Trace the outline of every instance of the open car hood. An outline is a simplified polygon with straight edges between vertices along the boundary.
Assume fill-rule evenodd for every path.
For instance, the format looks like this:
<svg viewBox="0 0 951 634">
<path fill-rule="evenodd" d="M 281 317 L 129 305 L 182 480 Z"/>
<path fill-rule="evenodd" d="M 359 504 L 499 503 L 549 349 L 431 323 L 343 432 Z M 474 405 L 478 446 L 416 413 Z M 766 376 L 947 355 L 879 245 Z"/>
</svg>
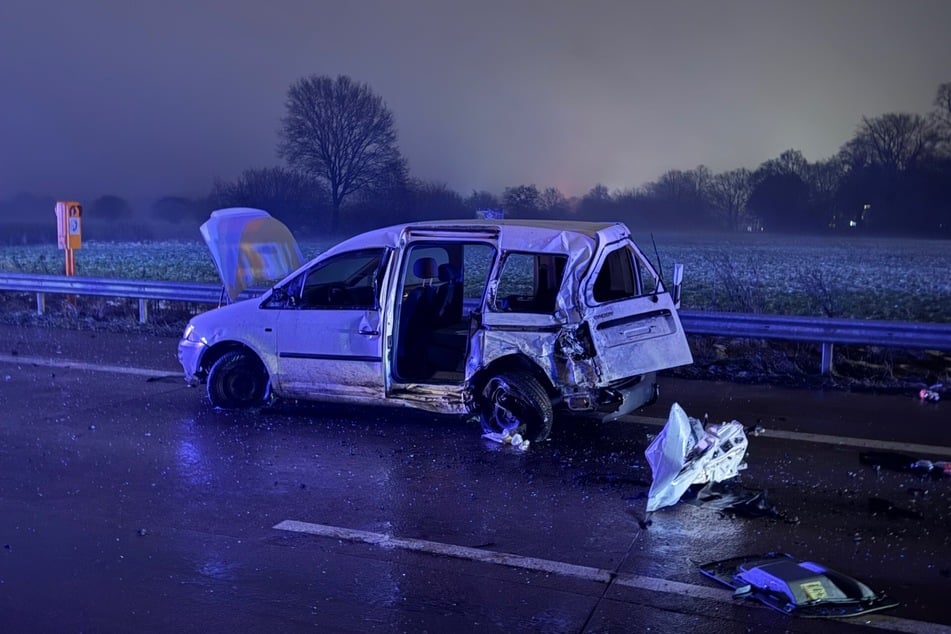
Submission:
<svg viewBox="0 0 951 634">
<path fill-rule="evenodd" d="M 860 615 L 897 606 L 899 602 L 888 599 L 884 593 L 877 593 L 858 580 L 810 561 L 800 561 L 787 553 L 772 553 L 733 558 L 701 565 L 700 570 L 703 574 L 734 589 L 734 598 L 751 597 L 782 613 L 817 618 L 840 618 Z"/>
<path fill-rule="evenodd" d="M 251 208 L 229 208 L 213 211 L 208 221 L 201 225 L 200 232 L 210 251 L 225 289 L 230 299 L 234 301 L 243 290 L 251 286 L 268 284 L 281 279 L 301 265 L 303 257 L 296 240 L 286 226 L 265 211 Z"/>
</svg>

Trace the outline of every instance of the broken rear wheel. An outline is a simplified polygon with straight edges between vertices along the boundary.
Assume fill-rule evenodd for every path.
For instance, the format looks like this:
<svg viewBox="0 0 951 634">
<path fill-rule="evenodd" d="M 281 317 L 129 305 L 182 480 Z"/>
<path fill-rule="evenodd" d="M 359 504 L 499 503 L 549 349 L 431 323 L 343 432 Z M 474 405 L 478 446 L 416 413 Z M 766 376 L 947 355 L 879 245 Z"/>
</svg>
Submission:
<svg viewBox="0 0 951 634">
<path fill-rule="evenodd" d="M 550 433 L 553 419 L 553 410 L 551 400 L 539 381 L 527 373 L 519 372 L 510 372 L 491 377 L 483 388 L 480 395 L 481 422 L 484 433 L 518 433 L 532 442 L 539 442 L 547 439 Z"/>
</svg>

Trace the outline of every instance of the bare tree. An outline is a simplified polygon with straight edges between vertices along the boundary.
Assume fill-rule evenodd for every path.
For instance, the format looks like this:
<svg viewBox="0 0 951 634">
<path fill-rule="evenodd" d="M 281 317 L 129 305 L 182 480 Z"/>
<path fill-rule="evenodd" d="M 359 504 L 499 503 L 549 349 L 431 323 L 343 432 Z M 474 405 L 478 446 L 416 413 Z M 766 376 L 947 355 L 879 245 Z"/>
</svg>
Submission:
<svg viewBox="0 0 951 634">
<path fill-rule="evenodd" d="M 747 207 L 750 215 L 755 216 L 766 229 L 783 231 L 789 230 L 798 231 L 814 228 L 807 217 L 810 201 L 810 191 L 808 183 L 808 162 L 799 150 L 790 149 L 785 151 L 778 157 L 763 162 L 752 174 L 753 184 Z"/>
<path fill-rule="evenodd" d="M 940 148 L 945 157 L 951 156 L 951 83 L 943 83 L 938 88 L 934 102 L 934 109 L 931 114 L 931 118 L 937 135 L 938 135 Z"/>
<path fill-rule="evenodd" d="M 793 149 L 789 149 L 781 153 L 779 157 L 763 162 L 756 171 L 758 176 L 762 177 L 770 175 L 781 174 L 793 174 L 805 180 L 807 176 L 809 165 L 801 151 Z"/>
<path fill-rule="evenodd" d="M 565 217 L 569 211 L 569 204 L 567 199 L 561 191 L 555 187 L 547 187 L 540 193 L 538 202 L 540 211 L 543 216 L 547 218 Z"/>
<path fill-rule="evenodd" d="M 312 177 L 300 172 L 278 167 L 273 168 L 251 169 L 245 170 L 235 181 L 215 181 L 215 193 L 219 206 L 239 206 L 259 208 L 269 212 L 277 218 L 298 226 L 314 226 L 314 209 L 326 209 L 327 195 L 320 183 Z"/>
<path fill-rule="evenodd" d="M 710 179 L 711 175 L 707 167 L 702 165 L 694 170 L 671 170 L 661 175 L 657 180 L 647 185 L 647 194 L 660 198 L 685 203 L 695 202 L 701 198 L 702 194 Z"/>
<path fill-rule="evenodd" d="M 949 124 L 951 124 L 951 82 L 939 85 L 934 102 L 935 110 L 940 117 Z"/>
<path fill-rule="evenodd" d="M 838 228 L 844 226 L 847 220 L 843 214 L 837 202 L 837 193 L 842 183 L 847 168 L 837 156 L 825 160 L 816 162 L 808 167 L 807 179 L 816 216 L 816 228 Z"/>
<path fill-rule="evenodd" d="M 470 215 L 461 195 L 451 189 L 444 183 L 412 179 L 407 183 L 406 194 L 409 199 L 409 215 L 414 219 L 433 220 L 447 218 L 464 218 Z"/>
<path fill-rule="evenodd" d="M 614 201 L 608 188 L 603 183 L 596 183 L 582 198 L 579 204 L 579 212 L 588 219 L 600 219 L 610 218 Z"/>
<path fill-rule="evenodd" d="M 706 191 L 711 205 L 719 212 L 726 226 L 731 230 L 740 230 L 744 225 L 747 214 L 747 205 L 753 190 L 753 180 L 751 172 L 744 168 L 742 168 L 714 175 L 710 180 Z"/>
<path fill-rule="evenodd" d="M 524 218 L 536 217 L 539 211 L 540 193 L 535 184 L 506 187 L 502 196 L 502 202 L 507 217 L 510 213 L 515 217 Z"/>
<path fill-rule="evenodd" d="M 927 159 L 935 147 L 937 139 L 934 127 L 927 118 L 917 114 L 899 113 L 889 113 L 872 119 L 864 117 L 855 137 L 844 146 L 843 152 L 848 163 L 855 167 L 877 165 L 893 171 L 903 171 L 914 167 L 921 161 Z"/>
<path fill-rule="evenodd" d="M 685 227 L 696 227 L 708 222 L 710 204 L 706 193 L 713 175 L 707 166 L 700 165 L 691 171 L 671 170 L 662 174 L 658 180 L 647 184 L 644 189 L 645 199 L 653 203 L 658 221 L 670 226 Z"/>
<path fill-rule="evenodd" d="M 332 208 L 331 231 L 337 232 L 340 225 L 340 209 L 347 197 L 355 193 L 372 191 L 394 181 L 405 179 L 406 165 L 398 149 L 393 115 L 380 97 L 374 94 L 368 86 L 343 75 L 333 78 L 315 75 L 297 81 L 290 87 L 286 104 L 287 115 L 283 118 L 278 153 L 290 166 L 325 182 L 328 186 Z"/>
</svg>

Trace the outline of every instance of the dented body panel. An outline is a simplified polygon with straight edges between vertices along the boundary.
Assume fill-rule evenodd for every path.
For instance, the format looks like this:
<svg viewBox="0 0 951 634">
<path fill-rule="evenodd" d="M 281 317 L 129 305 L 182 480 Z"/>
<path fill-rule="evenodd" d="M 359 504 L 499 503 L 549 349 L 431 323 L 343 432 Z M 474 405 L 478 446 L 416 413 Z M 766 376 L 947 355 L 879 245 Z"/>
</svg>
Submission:
<svg viewBox="0 0 951 634">
<path fill-rule="evenodd" d="M 180 358 L 188 381 L 202 381 L 222 349 L 242 345 L 259 357 L 267 370 L 272 394 L 279 397 L 410 406 L 441 413 L 467 413 L 478 408 L 479 390 L 493 373 L 518 371 L 534 375 L 554 404 L 615 418 L 650 402 L 656 394 L 656 371 L 693 362 L 674 302 L 622 223 L 472 220 L 407 224 L 375 230 L 346 240 L 296 270 L 261 297 L 201 314 L 192 320 L 180 345 Z"/>
</svg>

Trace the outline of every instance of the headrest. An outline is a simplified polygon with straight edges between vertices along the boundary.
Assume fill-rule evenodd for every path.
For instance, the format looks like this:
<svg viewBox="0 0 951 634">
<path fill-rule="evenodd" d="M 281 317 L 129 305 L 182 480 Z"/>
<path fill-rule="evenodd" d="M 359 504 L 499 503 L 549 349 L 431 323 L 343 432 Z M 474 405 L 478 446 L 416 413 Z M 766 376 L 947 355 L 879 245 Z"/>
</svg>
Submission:
<svg viewBox="0 0 951 634">
<path fill-rule="evenodd" d="M 415 276 L 421 279 L 432 279 L 437 277 L 437 267 L 435 259 L 430 257 L 424 257 L 414 261 L 413 271 Z"/>
<path fill-rule="evenodd" d="M 445 263 L 438 266 L 438 277 L 441 282 L 455 282 L 460 281 L 457 267 L 449 263 Z"/>
</svg>

